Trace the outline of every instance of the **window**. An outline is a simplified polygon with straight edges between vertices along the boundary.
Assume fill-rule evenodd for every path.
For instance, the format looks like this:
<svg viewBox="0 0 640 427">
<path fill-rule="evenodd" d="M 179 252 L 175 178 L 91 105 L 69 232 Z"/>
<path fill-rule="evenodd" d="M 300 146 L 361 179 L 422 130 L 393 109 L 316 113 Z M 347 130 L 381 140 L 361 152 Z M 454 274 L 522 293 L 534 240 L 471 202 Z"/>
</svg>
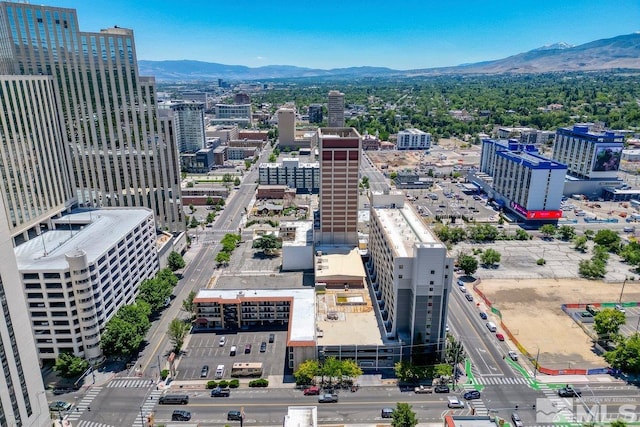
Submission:
<svg viewBox="0 0 640 427">
<path fill-rule="evenodd" d="M 430 274 L 434 275 L 432 274 L 435 274 L 435 270 L 431 270 L 430 273 Z"/>
</svg>

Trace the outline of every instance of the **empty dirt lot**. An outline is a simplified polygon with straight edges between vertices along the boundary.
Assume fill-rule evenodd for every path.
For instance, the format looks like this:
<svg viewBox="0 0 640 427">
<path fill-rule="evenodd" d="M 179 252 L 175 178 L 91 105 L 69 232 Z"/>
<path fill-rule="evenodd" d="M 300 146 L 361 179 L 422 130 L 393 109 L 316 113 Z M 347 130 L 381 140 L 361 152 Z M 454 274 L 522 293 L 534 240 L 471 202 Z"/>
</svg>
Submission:
<svg viewBox="0 0 640 427">
<path fill-rule="evenodd" d="M 603 359 L 592 352 L 591 340 L 575 322 L 560 309 L 562 303 L 617 302 L 623 283 L 609 283 L 576 279 L 485 279 L 478 287 L 502 313 L 504 322 L 520 342 L 534 355 L 540 350 L 539 362 L 542 366 L 553 369 L 586 368 L 607 366 Z M 623 301 L 640 301 L 640 283 L 627 281 L 624 291 Z"/>
</svg>

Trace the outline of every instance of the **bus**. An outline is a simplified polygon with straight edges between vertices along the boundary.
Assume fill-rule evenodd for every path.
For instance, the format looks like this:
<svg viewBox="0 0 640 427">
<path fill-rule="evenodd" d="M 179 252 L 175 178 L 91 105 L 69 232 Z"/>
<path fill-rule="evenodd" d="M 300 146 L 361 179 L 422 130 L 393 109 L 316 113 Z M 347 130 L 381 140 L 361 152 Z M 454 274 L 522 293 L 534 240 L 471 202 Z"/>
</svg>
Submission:
<svg viewBox="0 0 640 427">
<path fill-rule="evenodd" d="M 260 362 L 255 362 L 249 363 L 245 362 L 233 363 L 231 373 L 231 377 L 258 377 L 262 376 L 263 368 L 263 364 Z"/>
</svg>

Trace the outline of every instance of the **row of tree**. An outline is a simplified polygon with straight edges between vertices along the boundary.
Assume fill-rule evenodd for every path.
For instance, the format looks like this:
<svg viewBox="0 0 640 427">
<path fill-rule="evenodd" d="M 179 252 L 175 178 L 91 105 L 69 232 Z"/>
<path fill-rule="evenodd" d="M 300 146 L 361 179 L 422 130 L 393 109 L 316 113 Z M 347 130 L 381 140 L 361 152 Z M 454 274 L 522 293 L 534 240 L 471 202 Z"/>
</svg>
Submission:
<svg viewBox="0 0 640 427">
<path fill-rule="evenodd" d="M 230 261 L 232 252 L 238 245 L 241 240 L 241 235 L 232 233 L 228 233 L 221 239 L 222 249 L 217 255 L 215 259 L 218 265 L 227 265 Z"/>
<path fill-rule="evenodd" d="M 330 385 L 336 380 L 341 381 L 343 377 L 347 377 L 351 379 L 362 375 L 363 371 L 354 360 L 349 359 L 339 360 L 334 357 L 328 357 L 322 362 L 315 360 L 307 360 L 301 363 L 298 368 L 294 373 L 297 385 L 305 385 L 312 384 L 315 378 L 322 377 L 322 383 L 326 377 Z"/>
<path fill-rule="evenodd" d="M 640 335 L 637 331 L 633 334 L 627 337 L 623 336 L 620 332 L 620 327 L 626 323 L 626 314 L 622 311 L 610 308 L 604 308 L 594 316 L 594 329 L 598 336 L 598 340 L 608 348 L 613 348 L 605 353 L 604 358 L 610 364 L 612 368 L 619 369 L 628 374 L 636 374 L 640 373 Z"/>
</svg>

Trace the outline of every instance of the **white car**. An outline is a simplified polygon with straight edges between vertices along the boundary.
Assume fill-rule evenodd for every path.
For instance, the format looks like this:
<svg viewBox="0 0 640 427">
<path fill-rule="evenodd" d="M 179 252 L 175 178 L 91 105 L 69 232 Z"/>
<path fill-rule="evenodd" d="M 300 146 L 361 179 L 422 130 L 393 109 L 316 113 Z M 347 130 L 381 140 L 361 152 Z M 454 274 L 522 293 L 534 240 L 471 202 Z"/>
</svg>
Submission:
<svg viewBox="0 0 640 427">
<path fill-rule="evenodd" d="M 619 312 L 623 313 L 627 312 L 625 310 L 621 305 L 617 304 L 615 306 L 615 310 L 619 311 Z"/>
<path fill-rule="evenodd" d="M 517 361 L 518 360 L 518 356 L 516 352 L 514 351 L 510 351 L 509 350 L 508 355 L 513 361 Z"/>
<path fill-rule="evenodd" d="M 225 345 L 226 341 L 226 337 L 222 336 L 221 338 L 220 336 L 219 342 L 219 346 L 222 347 Z"/>
<path fill-rule="evenodd" d="M 465 287 L 463 286 L 459 287 L 459 288 L 462 293 L 466 293 L 467 291 Z"/>
</svg>

